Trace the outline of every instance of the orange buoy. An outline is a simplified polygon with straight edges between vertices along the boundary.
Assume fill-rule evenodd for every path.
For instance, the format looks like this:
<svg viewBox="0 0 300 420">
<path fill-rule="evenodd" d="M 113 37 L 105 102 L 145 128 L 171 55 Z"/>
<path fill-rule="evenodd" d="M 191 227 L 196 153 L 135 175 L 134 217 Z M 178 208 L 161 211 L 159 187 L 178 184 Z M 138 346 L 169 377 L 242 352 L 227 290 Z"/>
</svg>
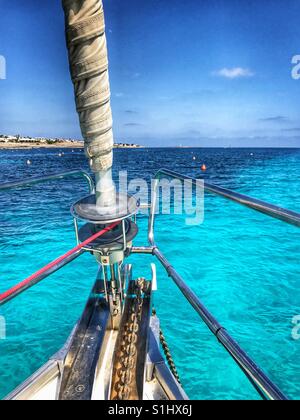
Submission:
<svg viewBox="0 0 300 420">
<path fill-rule="evenodd" d="M 202 172 L 203 171 L 206 171 L 207 169 L 207 167 L 204 163 L 201 167 Z"/>
</svg>

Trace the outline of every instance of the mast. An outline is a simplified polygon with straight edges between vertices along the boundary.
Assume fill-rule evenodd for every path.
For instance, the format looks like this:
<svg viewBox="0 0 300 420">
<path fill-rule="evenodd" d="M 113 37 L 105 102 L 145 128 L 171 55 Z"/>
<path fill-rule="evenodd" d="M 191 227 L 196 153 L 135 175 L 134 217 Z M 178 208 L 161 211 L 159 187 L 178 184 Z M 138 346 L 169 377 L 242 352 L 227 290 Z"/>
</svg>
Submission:
<svg viewBox="0 0 300 420">
<path fill-rule="evenodd" d="M 89 160 L 91 168 L 95 174 L 96 182 L 96 202 L 98 207 L 113 207 L 116 199 L 115 186 L 112 179 L 113 149 L 114 143 L 112 125 L 112 115 L 110 99 L 110 89 L 108 69 L 108 58 L 106 41 L 104 16 L 102 0 L 62 0 L 65 15 L 66 37 L 71 75 L 74 87 L 76 106 L 79 117 L 80 125 L 85 145 L 85 153 Z"/>
</svg>

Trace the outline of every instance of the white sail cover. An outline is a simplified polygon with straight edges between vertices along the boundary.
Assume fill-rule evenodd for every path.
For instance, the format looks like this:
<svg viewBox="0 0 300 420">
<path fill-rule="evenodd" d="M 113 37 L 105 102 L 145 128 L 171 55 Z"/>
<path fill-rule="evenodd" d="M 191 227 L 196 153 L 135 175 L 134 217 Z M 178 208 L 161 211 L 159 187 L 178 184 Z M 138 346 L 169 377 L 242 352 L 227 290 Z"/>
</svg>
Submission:
<svg viewBox="0 0 300 420">
<path fill-rule="evenodd" d="M 70 69 L 75 91 L 76 106 L 79 116 L 81 129 L 85 144 L 85 152 L 90 161 L 90 165 L 93 171 L 97 173 L 108 171 L 112 166 L 113 153 L 112 152 L 113 146 L 112 117 L 110 101 L 110 91 L 108 71 L 108 61 L 102 0 L 62 0 L 66 21 L 66 36 L 69 55 Z"/>
</svg>

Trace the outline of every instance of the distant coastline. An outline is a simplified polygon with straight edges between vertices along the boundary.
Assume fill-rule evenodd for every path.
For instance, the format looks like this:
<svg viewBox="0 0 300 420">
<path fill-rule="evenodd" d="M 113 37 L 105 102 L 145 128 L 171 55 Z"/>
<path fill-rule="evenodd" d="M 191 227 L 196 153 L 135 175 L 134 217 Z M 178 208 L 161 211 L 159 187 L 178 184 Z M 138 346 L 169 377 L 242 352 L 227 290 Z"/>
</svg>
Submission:
<svg viewBox="0 0 300 420">
<path fill-rule="evenodd" d="M 19 135 L 14 136 L 6 135 L 0 135 L 0 149 L 22 149 L 45 148 L 84 148 L 84 142 L 79 140 L 71 139 L 49 138 L 45 138 L 23 137 Z M 142 146 L 136 144 L 124 143 L 116 143 L 113 148 L 141 148 Z"/>
</svg>

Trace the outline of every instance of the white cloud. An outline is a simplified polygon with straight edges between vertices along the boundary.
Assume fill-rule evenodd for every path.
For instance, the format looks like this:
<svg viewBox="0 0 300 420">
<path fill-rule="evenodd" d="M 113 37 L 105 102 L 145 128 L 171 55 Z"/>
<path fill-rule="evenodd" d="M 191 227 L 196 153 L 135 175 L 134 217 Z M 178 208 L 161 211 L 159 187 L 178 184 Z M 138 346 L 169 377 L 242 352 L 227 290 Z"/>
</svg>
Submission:
<svg viewBox="0 0 300 420">
<path fill-rule="evenodd" d="M 238 67 L 234 67 L 236 68 L 224 68 L 213 73 L 216 76 L 223 77 L 229 79 L 233 79 L 249 77 L 253 77 L 255 75 L 254 74 L 250 69 L 246 68 Z"/>
<path fill-rule="evenodd" d="M 124 93 L 120 92 L 116 92 L 118 93 L 115 93 L 115 96 L 116 98 L 120 98 L 124 97 Z"/>
</svg>

